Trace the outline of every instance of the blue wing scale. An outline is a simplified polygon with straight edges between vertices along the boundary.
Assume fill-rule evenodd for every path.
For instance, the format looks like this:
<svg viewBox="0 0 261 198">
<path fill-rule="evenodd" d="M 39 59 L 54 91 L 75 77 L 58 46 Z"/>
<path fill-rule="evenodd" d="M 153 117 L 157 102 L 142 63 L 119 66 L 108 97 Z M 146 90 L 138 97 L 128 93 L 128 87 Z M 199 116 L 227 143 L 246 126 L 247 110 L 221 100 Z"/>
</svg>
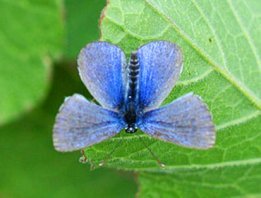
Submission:
<svg viewBox="0 0 261 198">
<path fill-rule="evenodd" d="M 163 101 L 168 95 L 174 86 L 179 76 L 182 69 L 182 55 L 181 51 L 178 46 L 170 42 L 164 41 L 155 41 L 147 44 L 139 48 L 137 51 L 140 67 L 139 92 L 139 105 L 142 110 L 146 111 L 157 108 Z"/>
<path fill-rule="evenodd" d="M 126 63 L 125 56 L 122 50 L 118 47 L 109 43 L 105 42 L 94 42 L 89 44 L 84 48 L 82 49 L 78 58 L 78 66 L 80 76 L 83 82 L 89 91 L 96 100 L 104 107 L 109 109 L 118 110 L 124 101 L 125 85 L 125 71 Z"/>
<path fill-rule="evenodd" d="M 74 95 L 66 99 L 64 103 L 61 107 L 59 112 L 56 118 L 55 124 L 53 132 L 53 137 L 54 145 L 56 150 L 65 152 L 68 151 L 72 151 L 82 149 L 88 146 L 98 143 L 115 135 L 123 128 L 123 124 L 120 118 L 117 113 L 105 109 L 95 104 L 88 101 L 82 96 L 78 94 L 74 94 Z"/>
<path fill-rule="evenodd" d="M 188 94 L 176 100 L 168 105 L 162 107 L 148 112 L 144 114 L 139 123 L 139 127 L 146 133 L 156 138 L 166 141 L 174 143 L 187 147 L 197 148 L 202 149 L 206 149 L 212 147 L 215 141 L 215 134 L 214 125 L 210 113 L 207 108 L 198 95 Z"/>
</svg>

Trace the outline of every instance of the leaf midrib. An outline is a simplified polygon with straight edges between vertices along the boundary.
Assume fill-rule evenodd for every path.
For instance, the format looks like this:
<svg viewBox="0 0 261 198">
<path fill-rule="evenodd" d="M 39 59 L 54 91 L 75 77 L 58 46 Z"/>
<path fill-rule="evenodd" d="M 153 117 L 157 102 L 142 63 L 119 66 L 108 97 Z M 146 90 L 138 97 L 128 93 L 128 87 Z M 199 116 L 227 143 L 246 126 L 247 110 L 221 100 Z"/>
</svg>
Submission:
<svg viewBox="0 0 261 198">
<path fill-rule="evenodd" d="M 261 166 L 261 158 L 253 158 L 251 159 L 242 160 L 230 161 L 223 162 L 217 163 L 207 164 L 203 164 L 197 165 L 199 164 L 178 165 L 168 165 L 163 168 L 155 168 L 154 166 L 150 168 L 146 167 L 137 168 L 130 168 L 122 167 L 119 169 L 124 170 L 143 171 L 149 172 L 162 173 L 171 173 L 181 171 L 187 171 L 196 170 L 209 169 L 207 170 L 223 168 L 227 167 L 244 166 L 260 164 Z M 134 161 L 140 162 L 139 160 L 127 159 L 123 159 L 125 162 L 128 161 L 131 163 Z M 122 157 L 116 157 L 112 160 L 115 160 L 120 161 Z"/>
</svg>

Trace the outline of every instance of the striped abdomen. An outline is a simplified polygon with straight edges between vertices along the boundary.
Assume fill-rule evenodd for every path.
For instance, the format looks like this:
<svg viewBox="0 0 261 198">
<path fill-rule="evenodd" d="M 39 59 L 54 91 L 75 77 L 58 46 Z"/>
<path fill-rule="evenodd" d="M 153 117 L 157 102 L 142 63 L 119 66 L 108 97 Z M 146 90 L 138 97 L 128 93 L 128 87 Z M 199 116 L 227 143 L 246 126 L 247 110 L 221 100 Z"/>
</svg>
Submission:
<svg viewBox="0 0 261 198">
<path fill-rule="evenodd" d="M 127 94 L 129 99 L 132 99 L 138 101 L 136 100 L 137 96 L 137 90 L 139 71 L 139 63 L 138 58 L 136 52 L 133 52 L 131 55 L 130 62 L 128 68 L 128 94 Z"/>
<path fill-rule="evenodd" d="M 138 89 L 139 69 L 139 62 L 136 51 L 131 53 L 130 61 L 129 63 L 127 73 L 128 71 L 127 91 L 125 102 L 125 115 L 124 117 L 127 124 L 126 129 L 125 127 L 126 132 L 132 133 L 136 131 L 137 130 L 136 123 L 137 113 Z"/>
</svg>

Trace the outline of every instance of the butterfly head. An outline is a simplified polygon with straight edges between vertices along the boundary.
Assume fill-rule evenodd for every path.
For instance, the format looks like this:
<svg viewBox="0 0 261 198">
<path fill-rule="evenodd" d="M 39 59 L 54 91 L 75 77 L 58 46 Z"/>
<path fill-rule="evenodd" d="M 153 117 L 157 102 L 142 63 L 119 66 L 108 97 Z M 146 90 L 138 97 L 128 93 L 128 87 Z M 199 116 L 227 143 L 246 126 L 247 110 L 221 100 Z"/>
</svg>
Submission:
<svg viewBox="0 0 261 198">
<path fill-rule="evenodd" d="M 137 126 L 134 124 L 129 124 L 131 125 L 127 125 L 125 128 L 125 132 L 128 133 L 135 133 L 137 130 Z"/>
</svg>

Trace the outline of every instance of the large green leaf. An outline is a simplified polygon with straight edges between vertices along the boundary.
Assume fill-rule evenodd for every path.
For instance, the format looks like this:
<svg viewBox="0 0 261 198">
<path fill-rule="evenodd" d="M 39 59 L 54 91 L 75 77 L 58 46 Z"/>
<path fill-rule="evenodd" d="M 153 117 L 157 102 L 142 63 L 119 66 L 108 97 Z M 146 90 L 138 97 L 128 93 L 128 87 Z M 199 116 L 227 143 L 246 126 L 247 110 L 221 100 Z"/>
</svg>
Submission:
<svg viewBox="0 0 261 198">
<path fill-rule="evenodd" d="M 208 105 L 213 116 L 217 132 L 217 140 L 214 148 L 204 151 L 183 148 L 172 144 L 153 139 L 144 134 L 128 135 L 123 133 L 112 139 L 87 149 L 86 153 L 95 165 L 105 159 L 107 166 L 124 169 L 160 172 L 162 171 L 149 151 L 139 139 L 141 137 L 158 158 L 167 165 L 165 171 L 173 174 L 166 177 L 174 179 L 176 174 L 188 171 L 188 175 L 196 175 L 199 181 L 204 181 L 205 174 L 197 174 L 196 169 L 211 173 L 213 166 L 218 166 L 224 173 L 232 164 L 238 167 L 233 169 L 239 176 L 241 171 L 246 170 L 246 179 L 249 168 L 261 166 L 261 139 L 260 130 L 261 126 L 260 111 L 261 104 L 260 99 L 260 51 L 261 43 L 259 37 L 261 33 L 259 12 L 261 8 L 261 1 L 230 1 L 206 0 L 198 1 L 170 0 L 166 1 L 148 0 L 133 1 L 123 0 L 111 0 L 107 7 L 101 23 L 102 39 L 119 45 L 128 54 L 139 46 L 152 40 L 169 40 L 181 46 L 184 56 L 184 70 L 175 88 L 165 102 L 167 103 L 191 91 L 201 96 Z M 240 188 L 250 188 L 243 181 Z M 146 186 L 150 182 L 141 182 Z M 255 187 L 256 191 L 258 184 L 254 182 Z M 219 180 L 219 176 L 212 179 Z M 245 190 L 246 194 L 252 190 Z M 148 178 L 148 172 L 144 177 Z M 165 177 L 157 176 L 161 179 Z"/>
<path fill-rule="evenodd" d="M 1 45 L 0 52 L 0 111 L 0 124 L 6 122 L 10 119 L 15 118 L 23 112 L 32 108 L 45 94 L 50 76 L 50 64 L 52 59 L 59 56 L 63 40 L 63 29 L 61 11 L 61 1 L 54 1 L 50 0 L 44 1 L 33 0 L 29 1 L 25 0 L 18 1 L 0 0 L 0 11 L 1 15 L 0 20 L 0 41 Z"/>
</svg>

